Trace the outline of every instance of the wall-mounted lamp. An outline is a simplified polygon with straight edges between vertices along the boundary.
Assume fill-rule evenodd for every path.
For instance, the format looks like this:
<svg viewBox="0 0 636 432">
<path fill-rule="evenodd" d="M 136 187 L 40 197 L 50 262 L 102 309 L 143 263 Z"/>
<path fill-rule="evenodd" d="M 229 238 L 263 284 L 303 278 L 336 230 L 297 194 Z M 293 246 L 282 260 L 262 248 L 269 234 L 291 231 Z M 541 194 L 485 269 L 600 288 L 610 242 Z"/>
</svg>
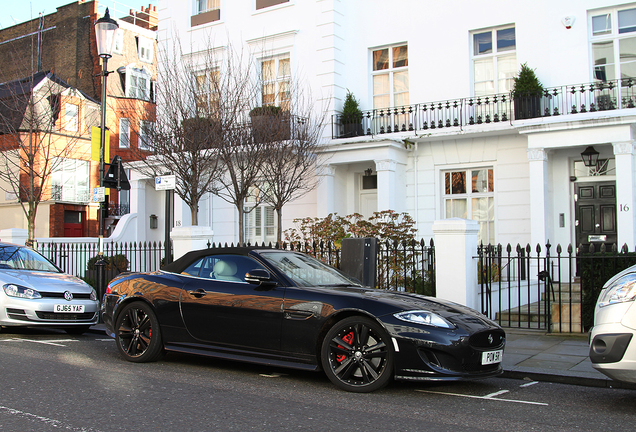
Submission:
<svg viewBox="0 0 636 432">
<path fill-rule="evenodd" d="M 588 146 L 581 154 L 581 156 L 583 160 L 584 165 L 587 167 L 593 167 L 597 166 L 598 159 L 599 155 L 599 152 L 595 150 L 593 146 Z"/>
<path fill-rule="evenodd" d="M 151 216 L 150 214 L 150 229 L 157 229 L 158 227 L 158 218 L 156 215 L 152 214 Z"/>
<path fill-rule="evenodd" d="M 373 169 L 371 168 L 369 168 L 364 171 L 364 175 L 367 176 L 367 177 L 372 175 L 373 171 Z"/>
</svg>

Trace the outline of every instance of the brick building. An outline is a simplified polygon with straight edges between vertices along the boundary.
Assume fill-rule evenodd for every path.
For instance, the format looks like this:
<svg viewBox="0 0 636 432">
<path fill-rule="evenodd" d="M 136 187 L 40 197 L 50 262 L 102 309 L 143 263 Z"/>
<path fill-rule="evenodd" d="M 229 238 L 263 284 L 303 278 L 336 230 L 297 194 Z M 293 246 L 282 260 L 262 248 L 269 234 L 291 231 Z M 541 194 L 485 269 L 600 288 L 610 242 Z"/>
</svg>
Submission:
<svg viewBox="0 0 636 432">
<path fill-rule="evenodd" d="M 57 8 L 57 12 L 0 30 L 0 82 L 6 82 L 50 71 L 70 86 L 99 102 L 102 94 L 101 60 L 97 53 L 94 25 L 106 9 L 96 1 L 79 0 Z M 108 64 L 109 74 L 107 94 L 107 126 L 110 131 L 110 156 L 119 155 L 125 163 L 135 158 L 131 149 L 139 145 L 143 123 L 154 121 L 154 83 L 156 79 L 156 41 L 157 17 L 156 7 L 150 5 L 139 11 L 130 10 L 127 14 L 111 10 L 111 15 L 118 20 L 119 27 L 114 44 L 113 55 Z M 77 236 L 97 236 L 97 208 L 90 205 L 90 196 L 73 196 L 69 202 L 69 194 L 50 196 L 51 203 L 49 215 L 39 217 L 35 235 L 40 237 Z M 107 229 L 113 227 L 122 215 L 128 212 L 129 204 L 128 191 L 107 190 L 109 212 L 106 222 Z M 80 221 L 81 229 L 66 229 L 70 222 L 61 223 L 58 219 L 75 220 L 64 206 L 72 206 L 86 209 L 86 216 Z M 89 190 L 99 185 L 99 164 L 92 161 L 89 174 L 90 180 Z M 14 218 L 0 220 L 0 229 L 22 227 Z"/>
</svg>

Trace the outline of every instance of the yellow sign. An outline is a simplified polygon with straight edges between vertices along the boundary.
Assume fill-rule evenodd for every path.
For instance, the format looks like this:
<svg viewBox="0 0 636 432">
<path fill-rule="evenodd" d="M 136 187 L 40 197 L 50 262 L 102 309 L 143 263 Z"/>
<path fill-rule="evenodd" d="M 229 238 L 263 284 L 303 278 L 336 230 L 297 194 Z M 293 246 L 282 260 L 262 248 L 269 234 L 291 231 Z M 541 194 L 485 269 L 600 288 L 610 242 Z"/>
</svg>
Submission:
<svg viewBox="0 0 636 432">
<path fill-rule="evenodd" d="M 93 126 L 91 132 L 91 160 L 96 162 L 100 162 L 101 128 Z M 110 159 L 110 131 L 106 128 L 105 136 L 104 163 L 109 163 Z"/>
</svg>

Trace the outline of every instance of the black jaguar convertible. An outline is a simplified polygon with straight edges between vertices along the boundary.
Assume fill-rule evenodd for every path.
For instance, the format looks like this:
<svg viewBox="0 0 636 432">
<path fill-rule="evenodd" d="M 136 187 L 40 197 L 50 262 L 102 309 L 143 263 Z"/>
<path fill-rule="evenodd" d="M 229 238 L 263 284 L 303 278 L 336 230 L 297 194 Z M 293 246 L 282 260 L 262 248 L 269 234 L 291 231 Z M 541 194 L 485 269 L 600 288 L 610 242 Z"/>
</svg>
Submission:
<svg viewBox="0 0 636 432">
<path fill-rule="evenodd" d="M 505 332 L 492 321 L 472 309 L 440 299 L 402 292 L 366 288 L 337 270 L 307 255 L 291 251 L 250 247 L 234 247 L 192 251 L 159 271 L 121 275 L 108 284 L 102 307 L 103 319 L 121 354 L 127 361 L 140 362 L 157 360 L 167 350 L 301 369 L 323 370 L 331 381 L 342 389 L 355 392 L 369 392 L 384 387 L 391 378 L 403 380 L 448 380 L 485 378 L 500 375 L 505 338 Z"/>
</svg>

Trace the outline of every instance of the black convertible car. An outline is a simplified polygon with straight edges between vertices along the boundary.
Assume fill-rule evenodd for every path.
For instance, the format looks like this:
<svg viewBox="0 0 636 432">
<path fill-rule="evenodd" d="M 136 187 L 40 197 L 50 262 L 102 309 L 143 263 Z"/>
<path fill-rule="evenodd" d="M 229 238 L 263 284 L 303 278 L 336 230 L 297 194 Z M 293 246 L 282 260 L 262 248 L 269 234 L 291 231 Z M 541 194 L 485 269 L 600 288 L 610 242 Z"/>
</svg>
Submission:
<svg viewBox="0 0 636 432">
<path fill-rule="evenodd" d="M 382 388 L 391 378 L 409 380 L 449 380 L 483 378 L 499 375 L 506 335 L 499 326 L 472 309 L 439 299 L 408 293 L 365 288 L 335 269 L 309 256 L 297 252 L 253 247 L 233 247 L 193 251 L 156 272 L 120 275 L 108 285 L 102 308 L 103 318 L 110 336 L 115 338 L 118 349 L 126 361 L 141 362 L 158 360 L 165 350 L 184 352 L 279 366 L 324 371 L 333 383 L 345 391 L 366 392 Z"/>
</svg>

